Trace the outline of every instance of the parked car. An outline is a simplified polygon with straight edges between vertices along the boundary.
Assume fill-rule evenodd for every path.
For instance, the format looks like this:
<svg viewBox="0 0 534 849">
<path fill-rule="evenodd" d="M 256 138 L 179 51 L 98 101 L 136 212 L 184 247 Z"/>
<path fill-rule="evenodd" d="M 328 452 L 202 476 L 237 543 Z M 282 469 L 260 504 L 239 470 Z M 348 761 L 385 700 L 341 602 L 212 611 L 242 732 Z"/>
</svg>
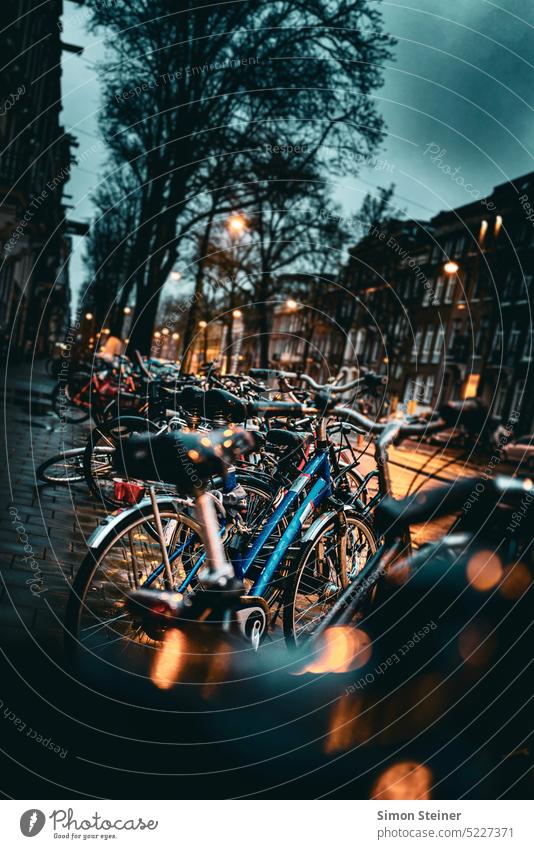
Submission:
<svg viewBox="0 0 534 849">
<path fill-rule="evenodd" d="M 530 470 L 534 471 L 534 434 L 530 434 L 518 438 L 517 440 L 511 441 L 502 447 L 502 457 L 503 461 L 517 463 L 525 467 Z"/>
</svg>

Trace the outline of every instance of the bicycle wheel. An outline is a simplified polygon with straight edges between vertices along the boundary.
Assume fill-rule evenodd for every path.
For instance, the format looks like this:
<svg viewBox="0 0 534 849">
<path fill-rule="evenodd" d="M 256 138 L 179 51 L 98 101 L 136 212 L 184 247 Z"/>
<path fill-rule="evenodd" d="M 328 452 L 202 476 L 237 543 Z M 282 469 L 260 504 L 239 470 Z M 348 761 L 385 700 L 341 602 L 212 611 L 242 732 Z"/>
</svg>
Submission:
<svg viewBox="0 0 534 849">
<path fill-rule="evenodd" d="M 289 646 L 294 646 L 309 637 L 320 622 L 329 611 L 341 592 L 364 566 L 368 559 L 377 550 L 377 544 L 372 528 L 355 513 L 345 512 L 342 522 L 335 513 L 323 524 L 318 523 L 318 530 L 305 545 L 297 563 L 287 580 L 283 617 L 284 635 Z"/>
<path fill-rule="evenodd" d="M 60 421 L 70 424 L 76 424 L 81 423 L 89 419 L 90 415 L 89 407 L 79 406 L 74 405 L 70 399 L 67 387 L 64 383 L 58 383 L 52 392 L 51 399 L 51 404 L 53 409 Z"/>
<path fill-rule="evenodd" d="M 129 643 L 150 644 L 156 641 L 135 625 L 126 609 L 126 599 L 131 590 L 144 586 L 149 579 L 149 588 L 160 590 L 167 589 L 164 570 L 160 568 L 163 561 L 160 540 L 149 530 L 155 523 L 151 505 L 147 504 L 132 512 L 128 511 L 96 547 L 89 550 L 76 575 L 67 604 L 65 622 L 65 648 L 70 662 L 78 659 L 81 652 L 105 660 L 118 641 L 124 641 L 124 651 L 128 651 Z M 169 499 L 160 502 L 160 513 L 164 529 L 165 543 L 172 566 L 173 588 L 177 588 L 189 573 L 204 550 L 200 537 L 198 524 Z"/>
<path fill-rule="evenodd" d="M 84 448 L 75 448 L 67 450 L 54 456 L 40 465 L 36 471 L 36 477 L 41 481 L 53 484 L 67 484 L 84 480 L 83 467 L 83 460 Z"/>
</svg>

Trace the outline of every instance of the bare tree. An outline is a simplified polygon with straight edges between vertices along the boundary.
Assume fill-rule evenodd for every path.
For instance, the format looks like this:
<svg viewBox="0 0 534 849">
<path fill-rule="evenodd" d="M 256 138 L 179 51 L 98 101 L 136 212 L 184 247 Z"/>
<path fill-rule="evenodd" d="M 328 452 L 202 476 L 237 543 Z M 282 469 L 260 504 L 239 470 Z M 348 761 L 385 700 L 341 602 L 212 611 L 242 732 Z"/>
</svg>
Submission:
<svg viewBox="0 0 534 849">
<path fill-rule="evenodd" d="M 228 202 L 246 164 L 245 174 L 254 176 L 253 151 L 263 153 L 266 138 L 307 142 L 319 163 L 355 171 L 356 155 L 374 148 L 381 138 L 382 122 L 370 95 L 381 82 L 381 64 L 389 55 L 391 40 L 383 33 L 380 12 L 367 0 L 270 0 L 201 5 L 175 0 L 153 0 L 149 2 L 118 0 L 111 5 L 89 0 L 95 27 L 105 28 L 109 56 L 102 69 L 104 104 L 102 123 L 115 162 L 128 164 L 139 185 L 139 223 L 129 234 L 130 247 L 127 277 L 136 294 L 136 311 L 131 334 L 132 344 L 148 351 L 162 287 L 180 252 L 180 221 L 209 215 L 211 204 L 198 201 L 199 191 L 206 187 Z"/>
</svg>

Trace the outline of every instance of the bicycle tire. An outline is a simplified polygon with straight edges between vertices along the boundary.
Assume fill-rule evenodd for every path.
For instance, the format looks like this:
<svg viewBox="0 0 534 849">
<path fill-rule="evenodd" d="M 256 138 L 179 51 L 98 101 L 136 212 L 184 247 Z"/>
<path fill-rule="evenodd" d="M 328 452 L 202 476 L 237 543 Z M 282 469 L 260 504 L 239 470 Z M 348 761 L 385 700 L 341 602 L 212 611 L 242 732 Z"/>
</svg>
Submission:
<svg viewBox="0 0 534 849">
<path fill-rule="evenodd" d="M 41 482 L 52 484 L 65 484 L 84 481 L 83 466 L 83 456 L 84 448 L 75 448 L 66 450 L 48 459 L 39 466 L 36 471 L 36 476 Z M 67 470 L 72 464 L 72 474 L 60 474 L 61 467 Z M 69 464 L 69 460 L 74 460 L 79 458 L 79 464 L 74 463 Z M 54 466 L 59 466 L 57 472 L 53 472 Z"/>
<path fill-rule="evenodd" d="M 297 606 L 297 598 L 300 591 L 306 596 L 304 580 L 308 580 L 310 591 L 308 595 L 312 595 L 311 590 L 320 583 L 312 576 L 306 578 L 304 570 L 308 569 L 308 576 L 314 553 L 316 558 L 320 555 L 319 546 L 328 533 L 339 534 L 339 517 L 334 513 L 330 518 L 322 524 L 318 523 L 318 531 L 304 544 L 298 559 L 287 580 L 283 608 L 283 622 L 284 636 L 288 646 L 294 648 L 313 632 L 313 628 L 307 629 L 306 633 L 299 634 L 296 628 L 297 621 L 304 621 L 304 614 Z M 344 511 L 343 525 L 351 526 L 358 531 L 367 547 L 366 559 L 377 550 L 377 540 L 371 525 L 360 517 L 355 511 Z M 339 572 L 338 578 L 340 591 L 350 583 L 350 574 L 343 574 Z M 329 610 L 325 609 L 321 617 L 314 620 L 316 627 Z M 331 599 L 333 605 L 336 595 L 332 592 Z M 358 572 L 364 564 L 360 563 L 357 570 Z"/>
<path fill-rule="evenodd" d="M 81 563 L 70 590 L 65 612 L 65 627 L 64 644 L 67 659 L 70 665 L 75 665 L 80 645 L 80 633 L 82 626 L 82 617 L 87 610 L 86 599 L 90 596 L 92 604 L 97 604 L 99 600 L 94 593 L 102 592 L 103 603 L 111 604 L 112 598 L 107 600 L 105 596 L 106 592 L 110 595 L 117 587 L 117 582 L 101 580 L 97 590 L 94 580 L 98 569 L 102 567 L 109 552 L 138 527 L 150 521 L 153 516 L 152 506 L 147 502 L 132 512 L 128 511 L 120 521 L 113 525 L 108 534 L 103 537 L 96 548 L 90 548 Z M 180 510 L 176 502 L 169 498 L 159 501 L 161 518 L 164 522 L 177 520 L 198 534 L 200 529 L 197 523 L 189 516 Z M 134 588 L 139 576 L 134 576 L 131 582 L 128 575 L 126 585 L 129 590 Z M 125 596 L 123 592 L 117 603 L 117 609 L 123 608 Z M 125 560 L 124 571 L 128 573 L 129 565 Z M 149 543 L 156 544 L 156 540 L 147 539 Z M 89 593 L 92 586 L 95 592 Z M 105 620 L 100 631 L 105 627 Z M 94 637 L 94 632 L 89 637 Z"/>
<path fill-rule="evenodd" d="M 90 413 L 89 409 L 74 406 L 65 391 L 61 391 L 65 388 L 62 383 L 58 383 L 52 391 L 51 398 L 51 405 L 54 412 L 61 421 L 70 424 L 78 424 L 87 421 L 90 417 Z"/>
</svg>

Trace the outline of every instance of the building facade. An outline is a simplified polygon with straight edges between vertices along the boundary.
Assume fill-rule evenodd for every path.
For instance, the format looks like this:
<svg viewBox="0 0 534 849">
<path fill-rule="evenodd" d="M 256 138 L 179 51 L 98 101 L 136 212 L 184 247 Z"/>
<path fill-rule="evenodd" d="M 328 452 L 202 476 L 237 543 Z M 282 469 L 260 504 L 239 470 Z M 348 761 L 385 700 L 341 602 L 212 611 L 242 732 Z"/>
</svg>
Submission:
<svg viewBox="0 0 534 849">
<path fill-rule="evenodd" d="M 532 324 L 531 303 L 534 268 L 534 201 L 531 208 L 529 199 L 534 197 L 534 173 L 496 187 L 488 198 L 437 215 L 428 222 L 383 222 L 353 249 L 345 273 L 346 285 L 356 297 L 344 360 L 346 366 L 362 365 L 388 375 L 390 390 L 401 402 L 415 401 L 421 405 L 435 405 L 445 400 L 480 396 L 500 420 L 518 419 L 517 429 L 525 432 L 534 428 L 534 403 L 532 399 Z"/>
<path fill-rule="evenodd" d="M 69 322 L 70 293 L 68 271 L 70 244 L 65 216 L 64 191 L 73 160 L 72 149 L 75 143 L 61 126 L 61 55 L 63 49 L 78 50 L 61 43 L 60 17 L 62 12 L 62 0 L 53 0 L 37 7 L 29 0 L 3 0 L 0 13 L 4 47 L 2 81 L 0 85 L 0 272 L 0 332 L 4 349 L 9 346 L 12 356 L 49 353 L 62 337 Z"/>
</svg>

